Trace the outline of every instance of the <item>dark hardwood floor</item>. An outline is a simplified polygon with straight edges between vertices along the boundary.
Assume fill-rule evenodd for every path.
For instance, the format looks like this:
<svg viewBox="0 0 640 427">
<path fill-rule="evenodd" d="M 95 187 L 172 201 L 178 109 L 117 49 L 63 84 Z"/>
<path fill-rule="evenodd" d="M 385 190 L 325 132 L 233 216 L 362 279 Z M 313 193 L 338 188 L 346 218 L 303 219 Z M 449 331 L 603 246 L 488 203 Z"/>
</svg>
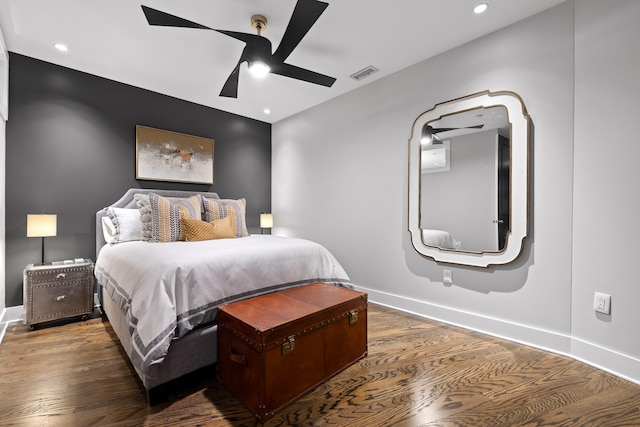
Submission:
<svg viewBox="0 0 640 427">
<path fill-rule="evenodd" d="M 640 426 L 640 386 L 568 358 L 371 304 L 369 310 L 369 355 L 302 398 L 267 422 L 267 426 L 297 425 L 310 426 Z M 253 417 L 215 378 L 215 369 L 205 369 L 172 384 L 169 396 L 160 404 L 148 408 L 145 392 L 127 361 L 107 320 L 98 318 L 83 322 L 75 322 L 30 331 L 20 323 L 10 324 L 0 348 L 0 426 L 250 426 L 258 424 Z"/>
</svg>

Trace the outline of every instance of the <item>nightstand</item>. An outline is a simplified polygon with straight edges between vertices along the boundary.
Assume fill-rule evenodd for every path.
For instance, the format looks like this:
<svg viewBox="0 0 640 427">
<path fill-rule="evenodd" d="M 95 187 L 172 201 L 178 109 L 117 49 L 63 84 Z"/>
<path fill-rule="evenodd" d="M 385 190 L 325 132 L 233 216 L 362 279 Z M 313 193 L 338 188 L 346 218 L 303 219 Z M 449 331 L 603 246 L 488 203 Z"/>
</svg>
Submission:
<svg viewBox="0 0 640 427">
<path fill-rule="evenodd" d="M 94 306 L 93 301 L 94 288 L 93 261 L 89 259 L 79 259 L 74 262 L 57 262 L 41 264 L 31 264 L 26 267 L 23 275 L 24 297 L 23 305 L 24 309 L 24 323 L 32 329 L 34 324 L 72 317 L 81 316 L 86 319 L 88 314 L 92 313 Z"/>
</svg>

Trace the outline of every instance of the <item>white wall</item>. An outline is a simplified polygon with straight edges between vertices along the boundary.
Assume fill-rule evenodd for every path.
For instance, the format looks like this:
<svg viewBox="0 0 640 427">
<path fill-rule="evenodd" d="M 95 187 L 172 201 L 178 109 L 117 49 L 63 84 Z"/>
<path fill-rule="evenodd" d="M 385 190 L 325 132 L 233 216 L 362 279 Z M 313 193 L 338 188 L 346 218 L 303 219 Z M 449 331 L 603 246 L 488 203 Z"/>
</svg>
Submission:
<svg viewBox="0 0 640 427">
<path fill-rule="evenodd" d="M 6 121 L 8 118 L 8 66 L 9 57 L 1 30 L 0 31 L 0 165 L 2 165 L 0 169 L 0 323 L 3 319 L 4 311 L 6 306 L 5 297 L 5 197 L 6 167 Z"/>
<path fill-rule="evenodd" d="M 578 28 L 574 30 L 574 1 L 570 0 L 531 18 L 440 55 L 273 125 L 272 208 L 277 223 L 273 233 L 310 238 L 326 245 L 342 263 L 356 285 L 368 290 L 370 299 L 427 316 L 573 355 L 640 381 L 640 345 L 633 332 L 640 322 L 630 306 L 640 299 L 640 286 L 635 286 L 631 247 L 639 237 L 637 192 L 629 188 L 638 181 L 639 169 L 630 163 L 639 157 L 631 113 L 637 111 L 628 90 L 638 72 L 637 29 L 639 2 L 584 0 L 576 3 Z M 407 142 L 413 119 L 437 103 L 487 89 L 515 91 L 522 97 L 533 120 L 535 136 L 532 145 L 530 231 L 521 256 L 511 264 L 484 269 L 440 265 L 417 254 L 411 246 L 407 229 Z M 599 320 L 591 309 L 592 292 L 596 289 L 613 294 L 613 317 Z M 575 101 L 576 173 L 574 178 L 574 34 L 577 59 Z M 453 269 L 454 286 L 442 284 L 442 268 Z M 596 142 L 615 141 L 615 150 L 603 152 Z M 607 60 L 590 69 L 601 50 L 608 50 Z M 596 161 L 607 158 L 613 156 L 612 164 L 596 167 Z M 602 93 L 593 89 L 605 81 L 609 87 Z M 611 235 L 593 234 L 595 224 L 601 232 L 606 227 Z M 622 67 L 632 55 L 632 70 Z M 598 11 L 606 5 L 619 11 Z M 601 123 L 605 127 L 594 133 L 594 125 Z M 615 60 L 611 68 L 605 67 L 609 58 Z M 573 201 L 574 187 L 576 196 L 575 223 Z M 623 83 L 611 82 L 622 74 Z M 632 197 L 633 209 L 625 209 Z M 599 120 L 604 109 L 610 112 Z"/>
<path fill-rule="evenodd" d="M 6 123 L 4 119 L 0 118 L 0 165 L 2 165 L 0 169 L 0 323 L 3 319 L 3 316 L 6 305 L 5 298 L 5 185 L 6 179 L 5 168 L 6 160 L 5 156 L 6 150 Z"/>
<path fill-rule="evenodd" d="M 640 323 L 640 283 L 638 267 L 638 247 L 640 240 L 640 145 L 638 115 L 638 104 L 640 97 L 640 51 L 638 45 L 640 38 L 640 2 L 633 0 L 597 1 L 576 1 L 576 48 L 575 109 L 574 238 L 572 316 L 573 334 L 576 338 L 573 352 L 583 358 L 606 360 L 612 356 L 607 352 L 616 352 L 620 364 L 627 362 L 634 378 L 640 378 L 640 341 L 637 334 Z M 612 295 L 611 316 L 597 315 L 590 309 L 595 290 Z"/>
</svg>

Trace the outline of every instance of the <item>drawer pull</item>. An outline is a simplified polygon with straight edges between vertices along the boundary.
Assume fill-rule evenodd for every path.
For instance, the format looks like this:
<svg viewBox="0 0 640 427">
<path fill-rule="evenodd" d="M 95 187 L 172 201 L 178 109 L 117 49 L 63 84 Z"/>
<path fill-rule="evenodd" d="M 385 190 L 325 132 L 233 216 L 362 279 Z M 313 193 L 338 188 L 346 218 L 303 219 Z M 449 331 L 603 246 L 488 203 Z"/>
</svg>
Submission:
<svg viewBox="0 0 640 427">
<path fill-rule="evenodd" d="M 56 301 L 61 302 L 62 302 L 66 299 L 66 295 L 61 295 L 57 297 L 56 296 Z"/>
<path fill-rule="evenodd" d="M 58 279 L 62 279 L 66 278 L 66 273 L 60 273 L 55 277 Z"/>
</svg>

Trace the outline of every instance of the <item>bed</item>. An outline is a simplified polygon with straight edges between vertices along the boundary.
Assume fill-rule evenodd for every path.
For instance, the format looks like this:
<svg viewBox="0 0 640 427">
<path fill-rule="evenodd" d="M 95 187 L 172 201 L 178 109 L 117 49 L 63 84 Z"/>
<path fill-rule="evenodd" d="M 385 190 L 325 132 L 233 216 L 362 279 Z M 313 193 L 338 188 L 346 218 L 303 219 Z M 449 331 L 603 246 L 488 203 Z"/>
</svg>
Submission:
<svg viewBox="0 0 640 427">
<path fill-rule="evenodd" d="M 303 239 L 249 234 L 244 223 L 245 200 L 221 200 L 216 193 L 163 190 L 129 189 L 118 201 L 96 213 L 96 254 L 95 273 L 101 305 L 121 344 L 147 392 L 150 405 L 156 400 L 152 392 L 168 382 L 216 362 L 217 310 L 220 305 L 266 293 L 319 281 L 336 285 L 350 287 L 349 277 L 333 255 L 320 244 Z M 199 233 L 192 233 L 192 229 L 208 228 L 204 240 Z M 227 238 L 212 238 L 207 233 L 213 229 Z"/>
</svg>

